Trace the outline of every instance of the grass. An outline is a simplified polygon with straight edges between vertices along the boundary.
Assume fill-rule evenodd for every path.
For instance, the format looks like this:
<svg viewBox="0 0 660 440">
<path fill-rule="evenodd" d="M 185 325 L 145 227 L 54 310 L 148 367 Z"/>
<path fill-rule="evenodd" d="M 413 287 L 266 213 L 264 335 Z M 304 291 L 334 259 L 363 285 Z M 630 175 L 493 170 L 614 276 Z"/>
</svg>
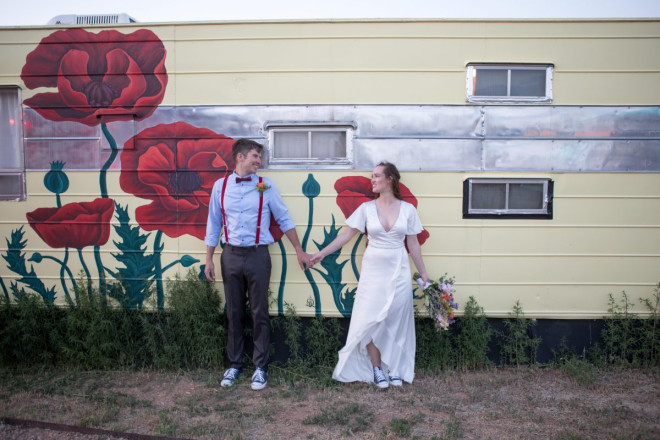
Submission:
<svg viewBox="0 0 660 440">
<path fill-rule="evenodd" d="M 574 378 L 584 375 L 583 364 L 575 362 L 576 373 L 564 367 L 545 368 L 531 367 L 495 368 L 477 371 L 418 375 L 412 385 L 384 390 L 358 383 L 327 387 L 302 379 L 292 383 L 286 374 L 272 370 L 268 388 L 260 392 L 251 391 L 248 380 L 242 380 L 230 389 L 219 387 L 221 370 L 202 370 L 174 372 L 124 371 L 84 371 L 51 369 L 15 370 L 0 367 L 0 416 L 30 419 L 143 434 L 203 439 L 232 438 L 286 439 L 301 438 L 317 439 L 352 438 L 392 439 L 399 438 L 451 440 L 465 438 L 635 439 L 657 438 L 660 427 L 660 403 L 656 400 L 660 389 L 660 370 L 654 368 L 643 370 L 612 368 L 589 371 L 590 380 L 584 385 Z"/>
<path fill-rule="evenodd" d="M 321 409 L 320 413 L 307 417 L 302 420 L 302 424 L 307 425 L 320 425 L 330 427 L 339 428 L 342 434 L 350 435 L 364 431 L 369 428 L 373 417 L 373 413 L 356 403 L 351 403 L 344 405 L 336 406 L 330 405 Z"/>
</svg>

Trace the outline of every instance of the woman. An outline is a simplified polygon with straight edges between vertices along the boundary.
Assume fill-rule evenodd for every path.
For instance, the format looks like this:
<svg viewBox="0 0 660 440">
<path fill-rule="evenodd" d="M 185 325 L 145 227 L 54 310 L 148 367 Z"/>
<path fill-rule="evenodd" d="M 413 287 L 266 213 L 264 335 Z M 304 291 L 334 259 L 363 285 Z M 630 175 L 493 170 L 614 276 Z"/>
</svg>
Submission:
<svg viewBox="0 0 660 440">
<path fill-rule="evenodd" d="M 428 279 L 417 236 L 423 229 L 414 206 L 402 200 L 399 188 L 400 173 L 392 163 L 381 162 L 374 169 L 372 175 L 372 190 L 375 194 L 375 200 L 363 203 L 346 221 L 347 226 L 334 241 L 312 257 L 312 262 L 316 263 L 346 244 L 358 233 L 368 233 L 368 245 L 364 255 L 346 344 L 339 352 L 339 361 L 333 373 L 333 379 L 344 382 L 361 381 L 374 383 L 380 388 L 386 388 L 390 385 L 401 386 L 404 381 L 411 383 L 414 377 L 415 337 L 412 286 L 408 256 L 404 244 L 404 238 L 417 269 L 425 284 Z"/>
</svg>

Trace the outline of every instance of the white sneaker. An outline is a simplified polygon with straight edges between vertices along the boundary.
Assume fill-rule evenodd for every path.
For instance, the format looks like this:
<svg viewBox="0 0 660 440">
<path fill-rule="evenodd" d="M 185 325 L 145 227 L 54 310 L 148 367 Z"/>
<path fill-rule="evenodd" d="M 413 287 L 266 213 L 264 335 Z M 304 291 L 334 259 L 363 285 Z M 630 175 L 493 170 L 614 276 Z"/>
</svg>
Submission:
<svg viewBox="0 0 660 440">
<path fill-rule="evenodd" d="M 261 368 L 257 368 L 254 373 L 252 377 L 252 381 L 251 386 L 252 390 L 261 390 L 265 388 L 267 384 L 267 372 Z"/>
<path fill-rule="evenodd" d="M 403 384 L 402 378 L 398 375 L 397 374 L 391 375 L 390 373 L 389 377 L 389 381 L 390 385 L 395 386 L 402 386 Z"/>
<path fill-rule="evenodd" d="M 226 370 L 223 376 L 223 378 L 221 382 L 221 386 L 224 387 L 229 387 L 233 385 L 234 383 L 238 378 L 242 372 L 241 370 L 232 367 Z"/>
<path fill-rule="evenodd" d="M 379 388 L 387 388 L 389 387 L 389 383 L 387 378 L 385 374 L 381 368 L 379 367 L 375 367 L 373 368 L 374 374 L 374 381 L 375 385 Z"/>
</svg>

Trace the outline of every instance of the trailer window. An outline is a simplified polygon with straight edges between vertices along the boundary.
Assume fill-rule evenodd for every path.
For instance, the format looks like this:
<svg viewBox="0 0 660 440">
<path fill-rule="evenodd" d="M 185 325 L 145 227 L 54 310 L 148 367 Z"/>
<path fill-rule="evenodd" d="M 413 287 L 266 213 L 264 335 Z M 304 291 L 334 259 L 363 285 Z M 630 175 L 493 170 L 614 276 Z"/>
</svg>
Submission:
<svg viewBox="0 0 660 440">
<path fill-rule="evenodd" d="M 348 124 L 308 125 L 279 124 L 269 123 L 266 128 L 268 132 L 268 158 L 270 167 L 275 168 L 279 166 L 292 167 L 345 168 L 349 168 L 352 164 L 352 140 L 354 127 Z"/>
<path fill-rule="evenodd" d="M 552 219 L 552 212 L 553 182 L 549 179 L 500 179 L 470 178 L 464 181 L 463 200 L 463 218 L 535 218 Z"/>
<path fill-rule="evenodd" d="M 16 87 L 0 87 L 0 200 L 25 200 L 25 189 L 24 174 L 22 118 L 20 88 Z"/>
<path fill-rule="evenodd" d="M 552 87 L 553 65 L 528 65 L 522 64 L 518 65 L 486 64 L 467 64 L 467 101 L 472 102 L 552 102 Z"/>
</svg>

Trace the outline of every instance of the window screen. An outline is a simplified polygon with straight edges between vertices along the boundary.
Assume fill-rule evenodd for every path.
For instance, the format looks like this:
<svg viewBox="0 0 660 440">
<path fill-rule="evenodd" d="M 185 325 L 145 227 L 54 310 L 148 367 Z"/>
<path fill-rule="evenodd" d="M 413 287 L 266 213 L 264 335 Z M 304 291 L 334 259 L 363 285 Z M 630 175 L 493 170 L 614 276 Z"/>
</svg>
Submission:
<svg viewBox="0 0 660 440">
<path fill-rule="evenodd" d="M 513 217 L 522 218 L 552 218 L 552 208 L 553 182 L 548 179 L 491 179 L 471 178 L 464 181 L 463 202 L 463 218 L 495 218 L 502 217 L 509 218 Z"/>
<path fill-rule="evenodd" d="M 16 87 L 0 87 L 0 200 L 21 200 L 25 198 L 24 189 L 24 171 L 22 118 L 20 89 Z"/>
<path fill-rule="evenodd" d="M 469 64 L 467 70 L 467 101 L 472 102 L 488 102 L 509 101 L 532 102 L 552 102 L 552 83 L 553 65 L 515 65 L 493 64 Z"/>
</svg>

